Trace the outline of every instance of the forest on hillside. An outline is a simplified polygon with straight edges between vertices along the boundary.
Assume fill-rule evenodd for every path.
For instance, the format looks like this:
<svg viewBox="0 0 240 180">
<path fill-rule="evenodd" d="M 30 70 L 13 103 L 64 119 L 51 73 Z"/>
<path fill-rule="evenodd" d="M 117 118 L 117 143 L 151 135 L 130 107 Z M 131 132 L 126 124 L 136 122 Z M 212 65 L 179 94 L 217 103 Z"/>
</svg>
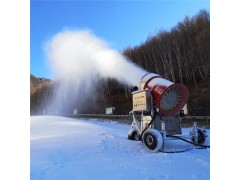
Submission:
<svg viewBox="0 0 240 180">
<path fill-rule="evenodd" d="M 210 16 L 209 12 L 205 10 L 201 10 L 199 13 L 192 17 L 186 17 L 169 31 L 162 30 L 150 37 L 143 43 L 134 47 L 127 47 L 122 53 L 131 61 L 137 64 L 150 72 L 154 72 L 171 81 L 176 82 L 182 82 L 188 87 L 190 94 L 188 106 L 191 115 L 210 115 Z M 126 87 L 111 79 L 105 79 L 102 84 L 103 96 L 97 98 L 94 104 L 88 104 L 89 108 L 81 109 L 81 113 L 104 113 L 105 111 L 103 107 L 114 106 L 116 107 L 115 114 L 127 114 L 131 109 L 130 87 Z M 40 88 L 35 88 L 34 92 L 31 91 L 31 113 L 35 114 L 42 110 L 43 107 L 46 103 L 53 95 L 54 83 L 45 83 L 38 87 Z M 35 79 L 32 76 L 31 79 Z"/>
<path fill-rule="evenodd" d="M 174 82 L 181 82 L 185 84 L 190 84 L 194 83 L 197 88 L 197 86 L 199 81 L 209 78 L 210 72 L 210 16 L 208 12 L 202 9 L 197 15 L 191 18 L 187 16 L 183 21 L 178 23 L 176 27 L 172 28 L 170 32 L 166 31 L 161 31 L 152 37 L 149 37 L 147 41 L 142 45 L 131 48 L 129 46 L 123 53 L 136 63 L 151 72 L 154 72 Z"/>
</svg>

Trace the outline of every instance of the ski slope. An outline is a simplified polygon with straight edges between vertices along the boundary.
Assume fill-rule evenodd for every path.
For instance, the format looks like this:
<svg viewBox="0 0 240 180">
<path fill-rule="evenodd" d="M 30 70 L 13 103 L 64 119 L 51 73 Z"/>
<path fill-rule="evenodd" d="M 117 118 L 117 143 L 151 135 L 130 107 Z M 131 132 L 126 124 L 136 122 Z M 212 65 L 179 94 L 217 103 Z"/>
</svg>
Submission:
<svg viewBox="0 0 240 180">
<path fill-rule="evenodd" d="M 181 153 L 153 153 L 145 149 L 141 141 L 131 141 L 127 139 L 127 133 L 131 125 L 121 124 L 114 122 L 95 120 L 78 120 L 64 117 L 54 116 L 31 116 L 31 148 L 30 152 L 31 180 L 81 180 L 96 179 L 133 180 L 138 179 L 154 180 L 175 179 L 177 180 L 182 179 L 186 180 L 191 179 L 210 179 L 210 149 L 194 149 Z M 184 149 L 193 148 L 193 145 L 180 141 L 173 140 L 166 143 L 166 146 L 171 149 L 175 148 Z M 190 128 L 183 128 L 183 134 L 189 134 Z M 206 144 L 209 144 L 210 134 Z M 211 132 L 207 130 L 208 134 Z"/>
</svg>

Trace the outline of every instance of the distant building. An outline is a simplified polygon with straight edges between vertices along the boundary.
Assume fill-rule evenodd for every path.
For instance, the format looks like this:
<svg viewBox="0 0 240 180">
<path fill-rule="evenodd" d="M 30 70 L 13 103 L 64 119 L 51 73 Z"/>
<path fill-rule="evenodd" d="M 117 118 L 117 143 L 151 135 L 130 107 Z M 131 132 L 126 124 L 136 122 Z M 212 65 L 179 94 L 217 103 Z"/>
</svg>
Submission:
<svg viewBox="0 0 240 180">
<path fill-rule="evenodd" d="M 114 114 L 115 108 L 116 107 L 107 107 L 105 113 L 111 115 L 109 114 Z"/>
<path fill-rule="evenodd" d="M 74 108 L 73 113 L 75 115 L 78 113 L 76 108 L 75 110 Z"/>
</svg>

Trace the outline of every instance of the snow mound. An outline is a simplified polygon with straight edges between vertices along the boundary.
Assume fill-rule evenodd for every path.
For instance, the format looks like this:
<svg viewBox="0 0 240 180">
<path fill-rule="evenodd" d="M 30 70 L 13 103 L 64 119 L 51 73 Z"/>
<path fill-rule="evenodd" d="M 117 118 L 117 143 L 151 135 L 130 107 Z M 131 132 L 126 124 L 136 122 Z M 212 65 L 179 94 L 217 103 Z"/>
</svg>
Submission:
<svg viewBox="0 0 240 180">
<path fill-rule="evenodd" d="M 54 116 L 31 116 L 31 180 L 51 180 L 55 179 L 62 180 L 71 179 L 69 180 L 88 179 L 149 179 L 210 179 L 210 149 L 195 149 L 182 153 L 173 153 L 169 154 L 163 153 L 152 153 L 145 149 L 141 141 L 131 141 L 127 139 L 127 135 L 130 125 L 121 124 L 114 122 L 94 120 L 78 120 L 64 117 Z M 194 147 L 184 142 L 173 141 L 183 148 Z M 183 133 L 191 131 L 189 129 L 183 129 Z M 167 146 L 171 146 L 169 143 Z"/>
</svg>

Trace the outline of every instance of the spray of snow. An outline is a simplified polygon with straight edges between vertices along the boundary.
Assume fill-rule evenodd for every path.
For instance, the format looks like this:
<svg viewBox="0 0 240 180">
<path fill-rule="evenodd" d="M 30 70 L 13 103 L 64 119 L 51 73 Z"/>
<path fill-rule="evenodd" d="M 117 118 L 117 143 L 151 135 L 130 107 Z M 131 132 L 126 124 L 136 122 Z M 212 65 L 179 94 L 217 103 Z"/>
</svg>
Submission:
<svg viewBox="0 0 240 180">
<path fill-rule="evenodd" d="M 55 79 L 60 79 L 60 83 L 57 89 L 52 107 L 60 106 L 62 103 L 67 104 L 62 100 L 67 98 L 69 102 L 74 102 L 74 98 L 81 96 L 86 99 L 89 95 L 96 94 L 100 80 L 108 78 L 114 79 L 129 86 L 138 85 L 140 78 L 147 72 L 128 60 L 127 58 L 117 51 L 110 48 L 106 42 L 92 34 L 89 30 L 75 31 L 64 31 L 57 34 L 47 43 L 46 48 L 47 56 Z M 83 99 L 77 101 L 85 101 Z"/>
</svg>

